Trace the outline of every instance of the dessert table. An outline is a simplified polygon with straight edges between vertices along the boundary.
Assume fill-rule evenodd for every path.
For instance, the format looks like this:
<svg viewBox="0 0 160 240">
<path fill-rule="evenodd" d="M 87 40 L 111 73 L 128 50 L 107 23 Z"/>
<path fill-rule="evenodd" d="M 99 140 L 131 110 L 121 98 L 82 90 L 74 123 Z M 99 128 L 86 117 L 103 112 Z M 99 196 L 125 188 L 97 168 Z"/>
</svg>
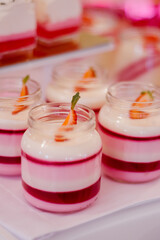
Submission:
<svg viewBox="0 0 160 240">
<path fill-rule="evenodd" d="M 97 200 L 93 205 L 86 209 L 75 213 L 65 214 L 60 214 L 44 212 L 34 208 L 26 202 L 23 196 L 21 185 L 21 180 L 19 177 L 15 178 L 0 177 L 0 189 L 1 193 L 0 198 L 0 226 L 4 228 L 0 230 L 0 237 L 2 234 L 4 240 L 41 240 L 64 239 L 63 236 L 67 239 L 87 239 L 87 236 L 93 235 L 94 231 L 97 235 L 101 227 L 102 231 L 107 233 L 107 228 L 112 227 L 115 232 L 117 223 L 123 225 L 124 220 L 128 224 L 135 219 L 138 224 L 137 220 L 144 215 L 143 221 L 155 211 L 156 219 L 160 219 L 160 212 L 158 207 L 160 204 L 160 180 L 156 180 L 152 182 L 143 184 L 128 184 L 115 182 L 108 178 L 102 177 L 102 185 L 99 198 Z M 7 236 L 8 232 L 14 236 L 9 238 Z M 152 221 L 152 228 L 156 226 Z M 3 232 L 7 230 L 6 236 Z M 91 239 L 97 239 L 96 237 Z M 140 239 L 146 239 L 145 237 Z M 137 212 L 141 211 L 141 213 Z M 153 222 L 154 218 L 152 218 Z"/>
</svg>

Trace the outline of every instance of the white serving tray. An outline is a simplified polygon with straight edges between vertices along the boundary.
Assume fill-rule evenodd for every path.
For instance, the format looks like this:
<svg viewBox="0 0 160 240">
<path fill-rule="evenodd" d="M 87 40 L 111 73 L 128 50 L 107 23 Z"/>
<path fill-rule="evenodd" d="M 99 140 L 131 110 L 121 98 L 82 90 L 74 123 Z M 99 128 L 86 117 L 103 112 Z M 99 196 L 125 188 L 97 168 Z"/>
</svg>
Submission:
<svg viewBox="0 0 160 240">
<path fill-rule="evenodd" d="M 85 210 L 70 214 L 57 214 L 44 212 L 34 208 L 27 203 L 24 198 L 22 193 L 21 180 L 20 178 L 14 178 L 0 177 L 0 225 L 11 233 L 18 239 L 23 240 L 38 240 L 43 239 L 47 240 L 58 239 L 66 230 L 68 233 L 75 228 L 86 226 L 94 221 L 97 221 L 97 228 L 87 228 L 88 232 L 85 233 L 92 235 L 94 231 L 98 233 L 99 220 L 101 222 L 103 218 L 111 218 L 112 217 L 121 210 L 128 209 L 135 206 L 142 205 L 148 202 L 152 202 L 154 200 L 160 200 L 160 179 L 149 183 L 139 184 L 127 184 L 115 182 L 105 177 L 102 178 L 102 185 L 99 197 L 96 202 Z M 86 239 L 81 232 L 78 240 Z M 72 240 L 72 238 L 68 236 L 65 240 Z M 112 220 L 112 225 L 116 224 L 116 222 Z M 123 221 L 123 215 L 120 214 Z M 6 238 L 5 240 L 11 240 Z"/>
</svg>

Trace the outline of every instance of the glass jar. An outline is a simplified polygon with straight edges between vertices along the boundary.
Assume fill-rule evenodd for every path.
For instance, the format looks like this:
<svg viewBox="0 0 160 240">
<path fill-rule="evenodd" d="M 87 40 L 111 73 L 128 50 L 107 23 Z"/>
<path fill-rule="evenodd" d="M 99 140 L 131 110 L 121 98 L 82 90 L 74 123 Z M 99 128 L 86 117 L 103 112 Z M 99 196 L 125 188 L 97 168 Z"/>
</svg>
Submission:
<svg viewBox="0 0 160 240">
<path fill-rule="evenodd" d="M 10 77 L 8 78 L 0 78 L 0 84 L 1 88 L 0 89 L 0 175 L 19 175 L 21 166 L 20 165 L 21 161 L 20 152 L 21 148 L 20 147 L 21 139 L 24 132 L 27 128 L 27 123 L 28 113 L 30 108 L 38 103 L 40 99 L 41 93 L 39 84 L 33 80 L 29 79 L 27 83 L 29 94 L 25 97 L 20 97 L 23 98 L 23 105 L 22 105 L 22 101 L 17 103 L 17 99 L 19 99 L 20 93 L 22 86 L 22 78 L 16 77 Z M 23 110 L 16 114 L 12 114 L 12 112 L 16 107 L 21 105 L 26 107 Z"/>
<path fill-rule="evenodd" d="M 93 62 L 89 62 L 85 61 L 75 60 L 75 62 L 72 61 L 63 63 L 55 68 L 53 72 L 53 78 L 52 82 L 48 86 L 46 92 L 46 98 L 47 102 L 70 102 L 72 97 L 75 92 L 79 91 L 81 96 L 79 102 L 87 106 L 93 110 L 94 110 L 96 114 L 105 102 L 105 97 L 107 90 L 107 84 L 104 72 L 103 73 L 102 69 Z M 84 79 L 89 83 L 79 82 L 83 79 L 83 75 L 88 71 L 91 66 L 95 72 L 97 77 L 89 78 Z"/>
<path fill-rule="evenodd" d="M 30 0 L 17 1 L 11 0 L 9 1 L 1 0 L 0 3 L 0 55 L 2 59 L 8 57 L 14 57 L 18 55 L 25 55 L 31 52 L 31 50 L 35 47 L 36 39 L 36 19 L 35 14 L 34 3 Z"/>
<path fill-rule="evenodd" d="M 117 42 L 114 53 L 113 62 L 113 67 L 111 71 L 111 78 L 118 82 L 123 81 L 145 81 L 147 82 L 154 81 L 155 78 L 159 78 L 160 70 L 160 58 L 159 54 L 160 50 L 160 36 L 159 29 L 153 28 L 140 28 L 142 29 L 134 28 L 129 28 L 121 33 Z"/>
<path fill-rule="evenodd" d="M 140 182 L 144 182 L 152 180 L 160 176 L 160 166 L 159 168 L 160 160 L 160 147 L 159 149 L 160 141 L 160 90 L 151 84 L 122 82 L 112 85 L 108 90 L 106 103 L 99 112 L 98 122 L 99 132 L 102 138 L 103 146 L 103 154 L 102 161 L 104 173 L 108 176 L 116 180 L 135 183 Z M 146 118 L 140 119 L 133 119 L 130 115 L 130 111 L 136 98 L 144 91 L 151 91 L 154 97 L 154 101 L 141 107 L 139 111 L 147 113 Z"/>
<path fill-rule="evenodd" d="M 100 189 L 101 161 L 101 156 L 102 146 L 101 139 L 98 133 L 95 129 L 95 116 L 93 111 L 82 105 L 78 105 L 74 108 L 77 114 L 78 124 L 68 128 L 66 126 L 60 133 L 65 136 L 65 141 L 59 142 L 54 139 L 60 126 L 70 111 L 70 104 L 58 103 L 41 105 L 32 109 L 29 114 L 29 127 L 22 139 L 22 179 L 24 194 L 29 203 L 40 209 L 53 212 L 70 212 L 82 209 L 91 204 L 97 197 Z"/>
<path fill-rule="evenodd" d="M 52 0 L 34 0 L 34 1 L 36 5 L 37 27 L 37 31 L 38 39 L 40 43 L 46 46 L 56 45 L 57 43 L 66 42 L 66 41 L 75 39 L 80 28 L 81 24 L 82 5 L 80 0 L 70 0 L 64 1 L 60 0 L 56 1 Z"/>
</svg>

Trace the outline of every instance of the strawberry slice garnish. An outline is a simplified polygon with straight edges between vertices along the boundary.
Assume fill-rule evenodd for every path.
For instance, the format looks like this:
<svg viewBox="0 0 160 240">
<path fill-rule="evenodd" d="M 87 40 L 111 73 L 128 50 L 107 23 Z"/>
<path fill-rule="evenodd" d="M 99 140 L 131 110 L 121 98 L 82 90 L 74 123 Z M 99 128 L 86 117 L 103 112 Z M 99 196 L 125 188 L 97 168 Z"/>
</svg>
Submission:
<svg viewBox="0 0 160 240">
<path fill-rule="evenodd" d="M 77 84 L 74 89 L 75 92 L 80 91 L 85 91 L 86 89 L 85 85 L 88 84 L 94 83 L 94 79 L 96 76 L 96 74 L 93 68 L 91 66 L 88 70 L 88 71 L 85 72 L 82 79 L 77 82 Z"/>
<path fill-rule="evenodd" d="M 135 101 L 132 105 L 133 109 L 130 110 L 129 113 L 131 119 L 143 119 L 148 117 L 149 115 L 149 113 L 147 113 L 138 109 L 142 108 L 152 105 L 153 99 L 154 101 L 153 95 L 151 91 L 142 91 L 140 95 Z"/>
<path fill-rule="evenodd" d="M 154 35 L 145 35 L 144 37 L 143 35 L 144 44 L 144 48 L 151 48 L 156 50 L 159 43 L 160 39 L 158 36 Z"/>
<path fill-rule="evenodd" d="M 22 102 L 26 100 L 26 99 L 25 95 L 26 97 L 29 93 L 28 88 L 26 85 L 26 84 L 30 77 L 29 76 L 28 74 L 27 76 L 23 78 L 22 83 L 22 87 L 21 91 L 20 96 L 17 100 L 17 104 L 18 103 Z M 18 113 L 22 111 L 27 108 L 27 106 L 21 105 L 15 105 L 15 108 L 12 112 L 13 115 Z"/>
<path fill-rule="evenodd" d="M 55 136 L 55 141 L 59 142 L 63 142 L 69 140 L 67 139 L 62 135 L 64 134 L 61 134 L 61 131 L 70 131 L 74 128 L 71 127 L 69 127 L 77 124 L 77 115 L 75 109 L 74 111 L 75 106 L 80 98 L 79 93 L 78 91 L 73 97 L 71 103 L 71 109 L 65 120 L 62 125 L 58 130 L 58 132 Z"/>
</svg>

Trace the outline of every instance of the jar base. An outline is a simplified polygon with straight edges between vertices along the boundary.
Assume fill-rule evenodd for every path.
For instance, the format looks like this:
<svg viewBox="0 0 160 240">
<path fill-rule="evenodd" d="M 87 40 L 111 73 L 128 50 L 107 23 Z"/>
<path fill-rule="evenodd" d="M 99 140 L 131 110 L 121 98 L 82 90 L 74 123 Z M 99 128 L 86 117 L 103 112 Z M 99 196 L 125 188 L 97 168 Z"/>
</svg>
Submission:
<svg viewBox="0 0 160 240">
<path fill-rule="evenodd" d="M 21 164 L 0 164 L 0 176 L 20 176 L 21 172 Z"/>
<path fill-rule="evenodd" d="M 103 171 L 104 175 L 105 175 L 112 179 L 112 180 L 124 183 L 143 183 L 155 180 L 156 179 L 159 177 L 160 177 L 160 170 L 153 171 L 149 172 L 128 172 L 115 169 L 109 167 L 105 165 L 105 167 L 103 164 Z"/>
<path fill-rule="evenodd" d="M 23 189 L 23 193 L 25 198 L 29 204 L 36 208 L 40 209 L 40 210 L 49 212 L 58 213 L 70 213 L 82 210 L 86 208 L 92 204 L 97 199 L 98 195 L 98 194 L 92 198 L 86 201 L 81 203 L 71 204 L 55 204 L 48 202 L 43 201 L 38 199 L 34 197 L 29 194 Z"/>
</svg>

